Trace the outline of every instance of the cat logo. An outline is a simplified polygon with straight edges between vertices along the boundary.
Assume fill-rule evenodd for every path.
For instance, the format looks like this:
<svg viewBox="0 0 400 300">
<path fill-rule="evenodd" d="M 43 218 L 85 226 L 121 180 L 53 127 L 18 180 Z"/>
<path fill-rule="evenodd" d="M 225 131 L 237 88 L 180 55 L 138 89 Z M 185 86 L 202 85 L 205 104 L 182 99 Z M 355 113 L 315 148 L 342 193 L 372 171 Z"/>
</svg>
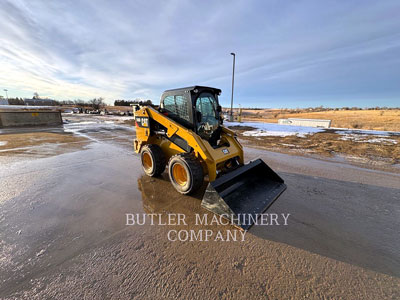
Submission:
<svg viewBox="0 0 400 300">
<path fill-rule="evenodd" d="M 148 127 L 148 123 L 149 119 L 146 117 L 136 117 L 136 121 L 139 127 Z"/>
</svg>

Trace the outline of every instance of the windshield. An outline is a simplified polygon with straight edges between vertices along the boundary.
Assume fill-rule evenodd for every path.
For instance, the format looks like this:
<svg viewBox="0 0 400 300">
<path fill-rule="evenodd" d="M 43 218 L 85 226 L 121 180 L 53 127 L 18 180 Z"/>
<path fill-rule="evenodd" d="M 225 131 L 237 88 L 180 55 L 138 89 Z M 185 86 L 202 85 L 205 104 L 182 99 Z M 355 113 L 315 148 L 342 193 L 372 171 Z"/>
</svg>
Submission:
<svg viewBox="0 0 400 300">
<path fill-rule="evenodd" d="M 214 96 L 210 93 L 201 93 L 196 102 L 196 110 L 201 113 L 201 121 L 197 125 L 197 130 L 199 135 L 207 139 L 211 136 L 215 129 L 217 129 L 219 124 L 217 109 L 217 101 Z"/>
</svg>

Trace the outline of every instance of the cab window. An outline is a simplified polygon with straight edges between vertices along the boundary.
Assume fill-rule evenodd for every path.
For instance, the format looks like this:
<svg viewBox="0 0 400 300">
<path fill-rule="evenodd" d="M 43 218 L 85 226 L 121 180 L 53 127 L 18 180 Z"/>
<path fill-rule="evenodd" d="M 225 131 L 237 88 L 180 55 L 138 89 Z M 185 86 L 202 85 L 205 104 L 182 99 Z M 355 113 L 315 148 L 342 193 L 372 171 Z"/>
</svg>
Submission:
<svg viewBox="0 0 400 300">
<path fill-rule="evenodd" d="M 188 104 L 186 99 L 185 96 L 181 95 L 172 95 L 164 98 L 163 104 L 163 108 L 168 111 L 174 114 L 180 118 L 187 121 L 190 121 L 190 118 L 188 110 Z"/>
<path fill-rule="evenodd" d="M 200 112 L 201 112 L 202 119 L 201 117 L 201 123 L 208 123 L 211 125 L 218 125 L 217 110 L 217 103 L 213 95 L 208 93 L 202 93 L 198 98 L 196 102 L 196 110 Z"/>
<path fill-rule="evenodd" d="M 199 134 L 204 137 L 210 137 L 216 128 L 218 128 L 219 123 L 217 109 L 217 101 L 213 95 L 209 93 L 203 93 L 197 98 L 196 105 L 196 110 L 201 113 L 201 121 L 197 123 L 197 129 Z"/>
</svg>

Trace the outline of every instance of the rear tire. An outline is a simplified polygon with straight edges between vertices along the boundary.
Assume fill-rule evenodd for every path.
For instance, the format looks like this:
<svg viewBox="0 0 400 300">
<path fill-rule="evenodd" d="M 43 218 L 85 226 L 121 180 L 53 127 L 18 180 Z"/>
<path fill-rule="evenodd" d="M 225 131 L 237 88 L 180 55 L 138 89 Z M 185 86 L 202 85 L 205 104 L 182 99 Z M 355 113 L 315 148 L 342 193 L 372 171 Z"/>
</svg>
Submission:
<svg viewBox="0 0 400 300">
<path fill-rule="evenodd" d="M 165 155 L 162 150 L 158 145 L 153 144 L 149 144 L 142 147 L 141 156 L 142 167 L 144 171 L 148 176 L 152 177 L 157 176 L 164 172 L 166 165 Z"/>
<path fill-rule="evenodd" d="M 178 154 L 171 157 L 168 164 L 168 171 L 171 183 L 178 192 L 182 194 L 189 194 L 193 193 L 199 189 L 203 184 L 204 178 L 203 169 L 201 163 L 192 155 L 188 153 L 184 153 L 182 154 Z"/>
</svg>

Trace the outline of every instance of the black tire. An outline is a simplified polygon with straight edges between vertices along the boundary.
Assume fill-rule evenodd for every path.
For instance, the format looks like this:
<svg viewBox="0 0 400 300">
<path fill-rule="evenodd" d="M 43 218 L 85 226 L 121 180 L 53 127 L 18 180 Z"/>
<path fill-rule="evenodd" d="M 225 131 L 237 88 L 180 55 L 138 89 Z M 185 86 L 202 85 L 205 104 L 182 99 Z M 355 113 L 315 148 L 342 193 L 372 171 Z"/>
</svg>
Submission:
<svg viewBox="0 0 400 300">
<path fill-rule="evenodd" d="M 183 154 L 178 154 L 171 157 L 168 163 L 168 171 L 171 183 L 178 192 L 182 194 L 190 194 L 195 192 L 202 186 L 204 179 L 203 169 L 201 163 L 192 155 L 188 153 L 181 153 Z M 179 177 L 185 177 L 183 179 Z"/>
<path fill-rule="evenodd" d="M 153 177 L 161 174 L 164 172 L 166 165 L 166 161 L 165 156 L 161 148 L 157 145 L 151 144 L 143 146 L 141 153 L 141 159 L 142 167 L 146 175 Z"/>
</svg>

